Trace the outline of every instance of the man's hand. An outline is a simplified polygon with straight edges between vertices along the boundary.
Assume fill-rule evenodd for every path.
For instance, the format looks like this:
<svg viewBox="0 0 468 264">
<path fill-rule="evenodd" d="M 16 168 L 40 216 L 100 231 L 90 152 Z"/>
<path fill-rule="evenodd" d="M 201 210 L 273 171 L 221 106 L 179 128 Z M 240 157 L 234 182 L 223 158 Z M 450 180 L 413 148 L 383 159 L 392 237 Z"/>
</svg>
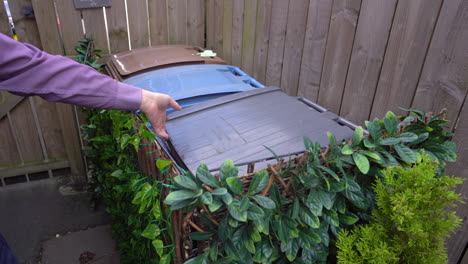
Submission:
<svg viewBox="0 0 468 264">
<path fill-rule="evenodd" d="M 180 105 L 173 99 L 169 95 L 142 90 L 142 100 L 140 110 L 144 112 L 152 125 L 156 133 L 163 138 L 168 139 L 169 137 L 166 131 L 166 108 L 169 106 L 178 111 L 182 109 Z"/>
</svg>

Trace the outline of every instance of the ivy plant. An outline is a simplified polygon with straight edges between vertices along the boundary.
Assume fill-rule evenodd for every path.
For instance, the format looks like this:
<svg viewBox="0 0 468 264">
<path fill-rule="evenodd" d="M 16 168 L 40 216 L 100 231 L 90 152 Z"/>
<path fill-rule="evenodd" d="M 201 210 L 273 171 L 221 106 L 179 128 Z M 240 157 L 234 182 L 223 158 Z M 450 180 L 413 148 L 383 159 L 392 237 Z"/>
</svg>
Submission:
<svg viewBox="0 0 468 264">
<path fill-rule="evenodd" d="M 442 129 L 446 120 L 441 119 L 442 115 L 431 117 L 420 111 L 410 111 L 410 117 L 398 117 L 389 111 L 382 120 L 376 119 L 371 122 L 366 122 L 367 132 L 361 126 L 355 130 L 352 139 L 339 141 L 329 132 L 329 145 L 324 148 L 304 137 L 306 154 L 299 160 L 287 162 L 280 167 L 258 172 L 247 181 L 244 176 L 238 176 L 239 169 L 229 160 L 222 165 L 217 176 L 211 174 L 205 164 L 201 164 L 193 176 L 190 172 L 173 178 L 180 190 L 171 192 L 164 201 L 173 210 L 183 209 L 186 213 L 199 212 L 199 223 L 191 223 L 199 231 L 188 234 L 191 240 L 208 242 L 207 248 L 200 247 L 198 254 L 184 263 L 323 263 L 334 261 L 336 236 L 340 230 L 358 223 L 362 224 L 371 221 L 370 212 L 375 206 L 374 194 L 371 187 L 375 179 L 383 176 L 382 170 L 390 166 L 410 167 L 422 159 L 423 149 L 427 148 L 430 156 L 438 160 L 439 172 L 443 169 L 445 161 L 455 161 L 454 144 L 448 141 L 451 135 Z"/>
<path fill-rule="evenodd" d="M 94 195 L 93 201 L 102 198 L 110 215 L 113 237 L 117 240 L 122 263 L 157 263 L 166 264 L 171 262 L 173 251 L 171 232 L 170 211 L 164 209 L 161 205 L 161 197 L 162 183 L 142 175 L 138 166 L 137 152 L 144 137 L 149 141 L 154 140 L 155 136 L 145 128 L 146 119 L 143 115 L 138 118 L 127 112 L 115 110 L 102 110 L 86 108 L 81 108 L 87 118 L 87 124 L 82 126 L 83 137 L 86 142 L 86 154 L 91 176 L 90 185 Z M 97 64 L 100 50 L 94 48 L 91 38 L 80 42 L 80 46 L 75 48 L 78 54 L 76 60 L 99 70 L 101 65 Z M 155 163 L 160 171 L 166 171 L 171 162 L 159 160 Z"/>
</svg>

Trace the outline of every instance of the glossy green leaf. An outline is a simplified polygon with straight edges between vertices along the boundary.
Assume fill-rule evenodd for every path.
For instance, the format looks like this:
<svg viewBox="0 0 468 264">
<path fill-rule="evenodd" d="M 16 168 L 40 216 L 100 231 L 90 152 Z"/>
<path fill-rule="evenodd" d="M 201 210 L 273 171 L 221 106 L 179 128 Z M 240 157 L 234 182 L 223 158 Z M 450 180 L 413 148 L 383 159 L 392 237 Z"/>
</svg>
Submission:
<svg viewBox="0 0 468 264">
<path fill-rule="evenodd" d="M 162 215 L 159 203 L 157 202 L 158 203 L 154 203 L 153 207 L 151 213 L 152 211 L 153 216 L 156 220 L 160 220 L 162 217 Z"/>
<path fill-rule="evenodd" d="M 189 199 L 197 197 L 197 194 L 193 193 L 194 192 L 183 190 L 178 190 L 180 191 L 176 191 L 169 193 L 164 202 L 169 205 L 175 204 L 174 203 L 182 200 Z"/>
<path fill-rule="evenodd" d="M 214 212 L 218 210 L 223 204 L 220 200 L 217 199 L 213 199 L 212 203 L 208 205 L 208 210 L 209 208 L 210 212 Z"/>
<path fill-rule="evenodd" d="M 173 162 L 169 160 L 164 160 L 158 159 L 156 162 L 156 166 L 160 172 L 164 171 L 167 167 L 171 165 Z"/>
<path fill-rule="evenodd" d="M 324 166 L 322 166 L 318 165 L 320 166 L 316 166 L 320 169 L 327 173 L 328 173 L 328 175 L 332 176 L 335 180 L 339 182 L 340 180 L 339 176 L 332 170 Z"/>
<path fill-rule="evenodd" d="M 355 163 L 358 168 L 363 174 L 367 174 L 369 170 L 370 166 L 369 161 L 365 156 L 359 153 L 353 153 L 353 155 L 352 156 Z"/>
<path fill-rule="evenodd" d="M 200 201 L 205 204 L 208 205 L 212 204 L 213 200 L 213 197 L 211 193 L 209 192 L 204 192 L 200 197 Z"/>
<path fill-rule="evenodd" d="M 359 217 L 354 214 L 347 212 L 348 213 L 339 215 L 339 221 L 344 224 L 349 225 L 355 224 L 359 219 Z"/>
<path fill-rule="evenodd" d="M 250 207 L 251 203 L 248 197 L 243 197 L 240 203 L 239 208 L 242 211 L 246 211 Z"/>
<path fill-rule="evenodd" d="M 267 171 L 263 170 L 264 171 L 258 172 L 256 173 L 253 178 L 250 184 L 248 192 L 249 195 L 252 195 L 259 192 L 265 188 L 268 183 L 269 179 L 269 176 Z"/>
<path fill-rule="evenodd" d="M 157 254 L 161 257 L 163 253 L 164 247 L 163 241 L 158 239 L 157 240 L 153 240 L 152 244 L 153 246 L 156 250 Z"/>
<path fill-rule="evenodd" d="M 226 193 L 226 194 L 221 196 L 222 199 L 225 204 L 228 205 L 232 203 L 233 199 L 232 195 L 230 193 Z"/>
<path fill-rule="evenodd" d="M 174 177 L 174 181 L 181 186 L 185 188 L 193 190 L 197 190 L 201 188 L 201 187 L 196 184 L 192 179 L 186 176 L 181 176 L 183 175 Z"/>
<path fill-rule="evenodd" d="M 194 204 L 197 200 L 192 199 L 188 199 L 186 200 L 182 200 L 171 203 L 171 208 L 170 206 L 171 211 L 172 211 L 187 207 L 188 206 Z"/>
<path fill-rule="evenodd" d="M 225 195 L 227 193 L 227 189 L 225 188 L 218 188 L 214 190 L 213 189 L 213 193 L 212 191 L 211 194 L 216 196 Z"/>
<path fill-rule="evenodd" d="M 170 264 L 171 260 L 171 256 L 170 254 L 166 254 L 162 256 L 159 262 L 159 264 Z"/>
<path fill-rule="evenodd" d="M 247 218 L 251 220 L 259 220 L 263 218 L 264 216 L 264 211 L 258 206 L 252 203 L 251 203 L 248 209 L 247 214 Z"/>
<path fill-rule="evenodd" d="M 414 134 L 416 133 L 408 132 L 404 132 L 406 133 L 403 133 L 396 137 L 399 139 L 403 142 L 412 142 L 418 139 L 418 135 Z"/>
<path fill-rule="evenodd" d="M 124 175 L 122 170 L 117 170 L 113 172 L 112 171 L 111 176 L 119 179 L 120 180 L 124 179 L 125 177 L 125 175 Z"/>
<path fill-rule="evenodd" d="M 213 242 L 215 243 L 210 243 L 209 254 L 211 260 L 213 261 L 217 260 L 218 254 L 218 246 L 217 242 Z"/>
<path fill-rule="evenodd" d="M 309 211 L 304 208 L 302 209 L 304 210 L 300 210 L 299 215 L 302 221 L 310 227 L 313 228 L 319 228 L 319 219 L 317 216 L 310 213 L 309 212 Z"/>
<path fill-rule="evenodd" d="M 218 182 L 214 176 L 210 173 L 206 165 L 207 164 L 201 164 L 198 168 L 196 174 L 197 177 L 204 183 L 212 187 L 220 187 Z"/>
<path fill-rule="evenodd" d="M 395 145 L 394 147 L 396 152 L 397 152 L 399 157 L 404 161 L 410 163 L 415 163 L 417 160 L 417 156 L 414 151 L 407 147 L 408 146 L 400 145 Z"/>
<path fill-rule="evenodd" d="M 343 146 L 342 150 L 342 154 L 346 155 L 350 155 L 354 153 L 354 151 L 352 147 L 346 144 L 347 145 Z"/>
<path fill-rule="evenodd" d="M 317 192 L 318 200 L 323 206 L 324 207 L 329 210 L 331 209 L 334 203 L 335 198 L 336 194 L 334 193 L 327 192 L 323 191 L 319 191 Z"/>
<path fill-rule="evenodd" d="M 294 200 L 293 206 L 292 208 L 291 217 L 292 219 L 296 219 L 298 217 L 300 208 L 300 203 L 298 198 L 297 198 L 295 199 Z"/>
<path fill-rule="evenodd" d="M 362 150 L 360 150 L 359 153 L 364 154 L 364 155 L 373 159 L 377 161 L 380 161 L 382 159 L 380 155 L 379 153 L 378 155 L 378 152 Z"/>
<path fill-rule="evenodd" d="M 263 196 L 257 196 L 259 195 L 251 197 L 259 204 L 259 205 L 266 209 L 275 209 L 276 207 L 276 206 L 273 200 L 272 201 L 269 197 Z"/>
<path fill-rule="evenodd" d="M 234 166 L 234 164 L 232 160 L 226 160 L 221 167 L 219 175 L 222 182 L 226 181 L 224 180 L 230 177 L 235 177 L 238 175 L 239 169 L 238 167 Z"/>
<path fill-rule="evenodd" d="M 305 148 L 305 150 L 311 150 L 313 148 L 314 144 L 308 137 L 304 136 L 303 139 L 304 144 Z"/>
<path fill-rule="evenodd" d="M 142 236 L 151 240 L 154 240 L 158 235 L 159 237 L 160 231 L 159 227 L 155 224 L 148 224 L 144 230 L 143 231 L 141 235 Z"/>
<path fill-rule="evenodd" d="M 388 135 L 392 136 L 397 132 L 398 120 L 396 116 L 393 112 L 389 111 L 384 118 L 384 123 L 385 129 Z"/>
<path fill-rule="evenodd" d="M 231 177 L 226 179 L 226 182 L 230 190 L 236 194 L 241 195 L 243 191 L 243 187 L 242 182 L 241 180 L 235 177 Z"/>
<path fill-rule="evenodd" d="M 192 240 L 201 241 L 208 240 L 213 234 L 214 233 L 208 232 L 191 232 L 190 234 L 189 232 L 189 236 Z"/>
<path fill-rule="evenodd" d="M 239 207 L 233 203 L 229 204 L 231 205 L 227 205 L 228 211 L 233 218 L 238 221 L 242 222 L 246 222 L 247 220 L 247 211 L 241 211 Z"/>
<path fill-rule="evenodd" d="M 377 148 L 377 145 L 373 143 L 372 144 L 369 140 L 365 139 L 363 141 L 365 147 L 368 148 Z"/>
<path fill-rule="evenodd" d="M 353 136 L 352 141 L 353 139 L 353 146 L 358 146 L 361 142 L 363 138 L 363 128 L 360 126 L 358 126 L 355 130 Z"/>
<path fill-rule="evenodd" d="M 393 137 L 387 137 L 389 138 L 382 139 L 379 143 L 379 144 L 384 145 L 389 145 L 387 146 L 399 144 L 401 141 L 401 139 Z"/>
</svg>

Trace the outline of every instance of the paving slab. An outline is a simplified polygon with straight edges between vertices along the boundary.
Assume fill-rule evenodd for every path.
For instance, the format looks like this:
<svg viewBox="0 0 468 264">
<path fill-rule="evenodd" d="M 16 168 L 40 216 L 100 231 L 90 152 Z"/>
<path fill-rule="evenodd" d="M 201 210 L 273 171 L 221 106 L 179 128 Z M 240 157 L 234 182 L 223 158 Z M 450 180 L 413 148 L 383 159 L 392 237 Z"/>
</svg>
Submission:
<svg viewBox="0 0 468 264">
<path fill-rule="evenodd" d="M 96 209 L 90 208 L 91 193 L 83 192 L 74 192 L 70 189 L 63 186 L 69 181 L 69 177 L 55 177 L 47 179 L 26 183 L 17 184 L 0 188 L 0 231 L 4 236 L 12 249 L 19 262 L 23 264 L 37 264 L 40 257 L 40 246 L 42 241 L 55 237 L 56 234 L 64 234 L 71 231 L 75 231 L 84 230 L 90 227 L 94 227 L 109 224 L 109 218 L 102 205 Z"/>
<path fill-rule="evenodd" d="M 112 238 L 110 226 L 99 226 L 99 227 L 87 229 L 87 230 L 70 233 L 60 237 L 48 240 L 43 243 L 42 260 L 42 264 L 60 264 L 64 263 L 71 264 L 82 264 L 86 263 L 101 264 L 116 264 L 120 263 L 119 253 L 116 248 L 117 247 L 116 243 Z M 85 261 L 85 255 L 92 257 Z"/>
</svg>

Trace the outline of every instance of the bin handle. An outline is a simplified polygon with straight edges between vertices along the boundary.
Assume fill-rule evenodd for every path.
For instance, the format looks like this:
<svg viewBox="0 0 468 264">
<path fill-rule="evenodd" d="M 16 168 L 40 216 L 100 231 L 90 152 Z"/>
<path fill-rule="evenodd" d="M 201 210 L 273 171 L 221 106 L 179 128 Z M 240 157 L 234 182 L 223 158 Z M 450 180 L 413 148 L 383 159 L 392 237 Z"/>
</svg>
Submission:
<svg viewBox="0 0 468 264">
<path fill-rule="evenodd" d="M 265 88 L 265 86 L 260 83 L 256 80 L 252 78 L 253 79 L 245 80 L 244 81 L 244 82 L 256 88 Z"/>
<path fill-rule="evenodd" d="M 355 124 L 348 120 L 341 117 L 339 117 L 336 121 L 338 124 L 346 126 L 354 130 L 359 126 Z M 363 133 L 366 135 L 370 134 L 369 133 L 366 129 L 363 129 Z"/>
</svg>

